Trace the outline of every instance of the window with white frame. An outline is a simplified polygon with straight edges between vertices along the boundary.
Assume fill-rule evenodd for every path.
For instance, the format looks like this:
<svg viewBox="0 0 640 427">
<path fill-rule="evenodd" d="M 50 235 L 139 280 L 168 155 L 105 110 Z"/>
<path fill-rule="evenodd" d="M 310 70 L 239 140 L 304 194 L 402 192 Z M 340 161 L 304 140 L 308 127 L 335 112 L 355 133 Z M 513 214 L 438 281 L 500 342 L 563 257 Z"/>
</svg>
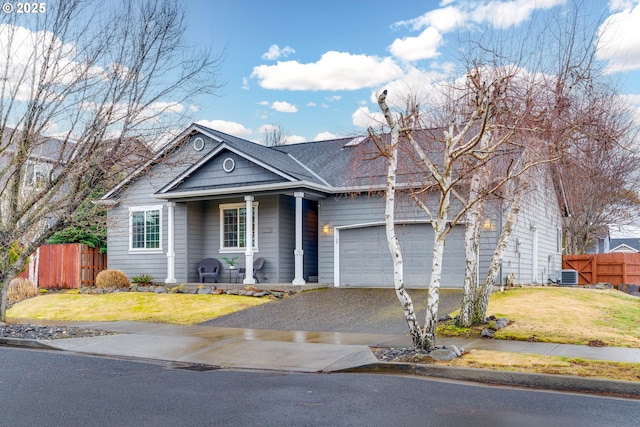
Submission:
<svg viewBox="0 0 640 427">
<path fill-rule="evenodd" d="M 49 179 L 49 175 L 53 165 L 46 163 L 34 162 L 30 161 L 26 164 L 25 177 L 25 187 L 39 188 L 47 183 Z"/>
<path fill-rule="evenodd" d="M 246 247 L 246 203 L 237 203 L 235 204 L 224 204 L 220 205 L 220 252 L 231 252 L 244 250 Z M 258 202 L 253 202 L 252 217 L 252 248 L 257 251 L 258 241 L 257 232 L 258 228 L 257 224 L 258 212 Z"/>
<path fill-rule="evenodd" d="M 161 239 L 162 209 L 162 205 L 134 207 L 129 209 L 130 225 L 130 250 L 137 251 L 161 251 Z"/>
</svg>

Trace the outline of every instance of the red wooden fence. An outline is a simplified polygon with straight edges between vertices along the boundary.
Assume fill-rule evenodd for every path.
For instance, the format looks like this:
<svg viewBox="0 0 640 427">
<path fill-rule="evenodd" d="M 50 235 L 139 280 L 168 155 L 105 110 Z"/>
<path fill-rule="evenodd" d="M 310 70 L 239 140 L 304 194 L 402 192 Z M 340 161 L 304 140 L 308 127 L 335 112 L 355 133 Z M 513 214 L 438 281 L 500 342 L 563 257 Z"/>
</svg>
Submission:
<svg viewBox="0 0 640 427">
<path fill-rule="evenodd" d="M 578 271 L 578 285 L 595 284 L 601 282 L 610 283 L 614 285 L 627 284 L 640 284 L 640 253 L 608 253 L 604 254 L 568 255 L 563 255 L 563 269 L 573 269 Z"/>
<path fill-rule="evenodd" d="M 29 271 L 33 270 L 37 278 L 38 288 L 76 288 L 95 285 L 95 277 L 101 271 L 107 268 L 107 254 L 101 254 L 98 248 L 92 248 L 82 244 L 51 244 L 41 246 L 36 254 L 31 257 L 34 265 L 27 265 L 25 271 L 18 276 L 22 278 L 29 278 Z"/>
</svg>

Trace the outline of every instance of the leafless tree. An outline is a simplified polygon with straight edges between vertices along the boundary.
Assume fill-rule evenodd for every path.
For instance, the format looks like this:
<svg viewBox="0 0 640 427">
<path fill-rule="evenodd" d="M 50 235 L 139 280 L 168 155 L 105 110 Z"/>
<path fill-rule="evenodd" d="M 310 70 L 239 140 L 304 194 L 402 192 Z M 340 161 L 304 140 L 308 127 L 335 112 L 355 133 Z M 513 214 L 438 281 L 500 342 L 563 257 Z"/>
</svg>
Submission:
<svg viewBox="0 0 640 427">
<path fill-rule="evenodd" d="M 288 133 L 279 125 L 269 125 L 264 128 L 265 142 L 266 147 L 273 147 L 287 144 L 288 137 Z"/>
<path fill-rule="evenodd" d="M 495 193 L 508 182 L 531 166 L 528 162 L 508 163 L 501 176 L 496 165 L 501 158 L 512 158 L 525 150 L 512 143 L 519 117 L 510 101 L 518 97 L 509 95 L 517 73 L 507 68 L 483 72 L 478 68 L 469 70 L 462 89 L 449 87 L 447 106 L 430 106 L 434 113 L 426 121 L 432 124 L 446 117 L 446 122 L 440 121 L 438 128 L 430 129 L 419 123 L 426 118 L 415 108 L 402 115 L 392 114 L 386 102 L 387 92 L 381 93 L 378 102 L 391 131 L 389 138 L 383 138 L 370 130 L 370 135 L 382 156 L 387 159 L 387 172 L 385 220 L 389 247 L 394 264 L 394 287 L 405 312 L 405 316 L 416 347 L 431 350 L 435 345 L 440 286 L 445 241 L 452 229 L 466 218 L 469 227 L 469 216 L 475 218 L 475 225 L 479 223 L 478 211 L 484 199 Z M 394 203 L 396 195 L 398 168 L 398 152 L 400 144 L 405 144 L 414 159 L 414 169 L 423 172 L 422 182 L 406 183 L 412 198 L 424 212 L 434 231 L 434 239 L 425 324 L 420 329 L 410 298 L 404 289 L 402 252 L 394 232 Z M 450 113 L 447 117 L 441 113 L 444 107 Z M 477 246 L 474 254 L 467 253 L 468 258 L 477 254 Z M 516 111 L 525 111 L 522 106 Z"/>
<path fill-rule="evenodd" d="M 145 144 L 164 139 L 177 123 L 183 125 L 187 102 L 192 103 L 197 96 L 217 94 L 219 87 L 216 77 L 221 57 L 209 51 L 196 52 L 184 44 L 184 15 L 179 2 L 172 0 L 149 0 L 123 1 L 119 4 L 73 0 L 47 1 L 45 14 L 33 15 L 2 14 L 0 25 L 0 152 L 0 276 L 1 293 L 0 321 L 5 321 L 7 288 L 9 282 L 21 269 L 31 254 L 55 232 L 65 228 L 98 185 L 108 187 L 133 168 L 148 160 L 150 153 Z"/>
</svg>

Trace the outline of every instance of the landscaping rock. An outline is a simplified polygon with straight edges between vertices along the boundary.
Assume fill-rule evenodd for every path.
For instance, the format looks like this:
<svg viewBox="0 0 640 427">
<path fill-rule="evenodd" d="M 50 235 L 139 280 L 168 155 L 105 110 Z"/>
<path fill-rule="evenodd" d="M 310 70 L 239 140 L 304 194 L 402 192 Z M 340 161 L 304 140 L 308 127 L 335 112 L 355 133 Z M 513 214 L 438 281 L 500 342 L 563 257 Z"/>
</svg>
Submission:
<svg viewBox="0 0 640 427">
<path fill-rule="evenodd" d="M 429 356 L 435 360 L 444 361 L 452 360 L 457 358 L 458 357 L 459 357 L 456 352 L 455 353 L 452 349 L 446 348 L 442 348 L 440 349 L 436 349 L 429 352 Z"/>
<path fill-rule="evenodd" d="M 166 294 L 167 292 L 166 288 L 161 286 L 157 286 L 154 291 L 154 293 L 159 294 Z"/>
<path fill-rule="evenodd" d="M 629 293 L 640 292 L 640 285 L 634 284 L 621 284 L 618 286 L 618 290 L 622 292 Z"/>
<path fill-rule="evenodd" d="M 493 330 L 486 328 L 482 330 L 481 335 L 482 338 L 494 338 L 495 334 L 495 333 Z"/>
<path fill-rule="evenodd" d="M 211 294 L 211 288 L 207 288 L 203 287 L 204 288 L 198 288 L 197 290 L 197 294 L 201 294 L 206 295 Z"/>
</svg>

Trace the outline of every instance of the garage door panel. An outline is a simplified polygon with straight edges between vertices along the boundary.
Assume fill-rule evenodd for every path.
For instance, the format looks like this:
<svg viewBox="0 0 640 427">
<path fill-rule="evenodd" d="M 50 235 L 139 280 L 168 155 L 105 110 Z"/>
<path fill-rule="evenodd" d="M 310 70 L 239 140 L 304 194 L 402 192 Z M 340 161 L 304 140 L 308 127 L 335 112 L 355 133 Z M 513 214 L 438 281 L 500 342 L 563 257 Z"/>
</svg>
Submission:
<svg viewBox="0 0 640 427">
<path fill-rule="evenodd" d="M 385 226 L 374 226 L 341 230 L 339 248 L 340 264 L 340 285 L 359 287 L 393 287 L 393 266 L 386 239 Z M 401 245 L 404 262 L 405 285 L 411 287 L 427 287 L 430 276 L 433 242 L 433 229 L 427 224 L 396 225 L 396 232 Z M 453 230 L 446 242 L 443 265 L 442 286 L 461 286 L 464 272 L 464 262 L 463 231 L 461 227 Z"/>
</svg>

